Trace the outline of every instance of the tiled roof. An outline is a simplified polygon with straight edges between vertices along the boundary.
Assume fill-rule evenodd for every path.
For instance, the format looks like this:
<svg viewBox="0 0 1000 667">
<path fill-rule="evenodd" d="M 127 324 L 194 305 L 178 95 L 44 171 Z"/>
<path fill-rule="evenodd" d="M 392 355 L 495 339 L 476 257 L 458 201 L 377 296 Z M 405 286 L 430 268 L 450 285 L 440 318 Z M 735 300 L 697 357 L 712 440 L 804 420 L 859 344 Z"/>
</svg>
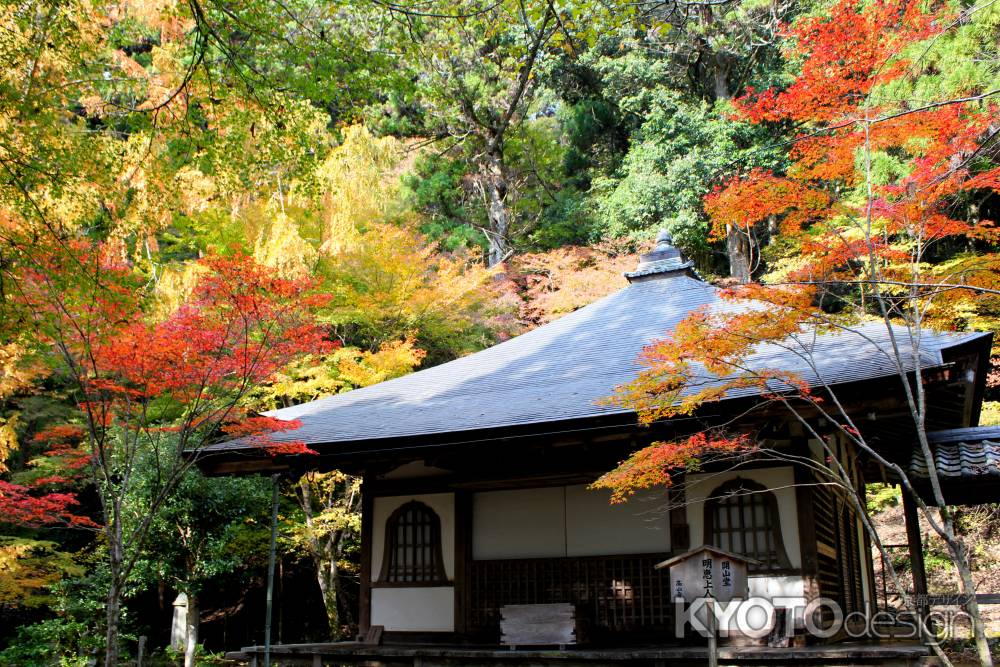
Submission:
<svg viewBox="0 0 1000 667">
<path fill-rule="evenodd" d="M 928 434 L 939 477 L 944 480 L 953 481 L 960 479 L 968 481 L 992 479 L 1000 480 L 1000 427 L 973 427 L 933 432 Z M 917 477 L 928 478 L 927 464 L 919 447 L 915 446 L 910 465 L 910 473 Z"/>
<path fill-rule="evenodd" d="M 477 353 L 390 381 L 269 413 L 282 419 L 301 419 L 302 428 L 276 436 L 318 445 L 469 432 L 480 430 L 595 417 L 625 412 L 620 408 L 598 403 L 619 385 L 632 379 L 637 371 L 636 357 L 645 345 L 671 331 L 690 312 L 705 305 L 730 309 L 737 306 L 721 300 L 717 289 L 680 270 L 637 281 L 618 292 L 541 327 Z M 895 362 L 885 353 L 887 336 L 884 324 L 875 323 L 862 327 L 865 336 L 849 333 L 803 336 L 782 346 L 768 345 L 754 356 L 754 366 L 797 372 L 811 383 L 840 383 L 895 374 Z M 920 349 L 924 367 L 941 364 L 941 350 L 982 334 L 943 335 L 927 332 Z M 212 446 L 216 450 L 241 446 L 233 442 Z M 898 339 L 905 355 L 909 339 L 905 334 Z M 701 383 L 719 382 L 716 378 L 706 376 Z M 749 388 L 733 395 L 753 394 Z"/>
</svg>

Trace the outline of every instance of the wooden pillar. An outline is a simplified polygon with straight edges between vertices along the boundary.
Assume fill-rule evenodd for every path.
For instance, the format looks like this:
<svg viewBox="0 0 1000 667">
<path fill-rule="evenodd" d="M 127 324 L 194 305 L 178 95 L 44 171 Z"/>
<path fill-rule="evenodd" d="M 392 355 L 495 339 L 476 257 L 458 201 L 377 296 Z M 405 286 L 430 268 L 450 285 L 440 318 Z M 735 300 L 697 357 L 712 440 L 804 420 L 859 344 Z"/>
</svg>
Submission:
<svg viewBox="0 0 1000 667">
<path fill-rule="evenodd" d="M 816 523 L 813 504 L 815 477 L 811 472 L 801 465 L 795 465 L 794 470 L 795 493 L 798 524 L 801 567 L 803 580 L 804 596 L 807 602 L 819 598 L 822 592 L 819 585 L 819 571 L 817 546 Z"/>
<path fill-rule="evenodd" d="M 903 489 L 902 495 L 905 523 L 914 589 L 914 595 L 918 597 L 917 610 L 921 617 L 926 617 L 929 609 L 926 603 L 927 590 L 927 581 L 920 529 L 917 504 L 910 493 Z"/>
<path fill-rule="evenodd" d="M 469 621 L 471 614 L 470 603 L 471 597 L 472 533 L 472 493 L 460 490 L 455 492 L 454 500 L 455 506 L 455 520 L 454 561 L 455 565 L 454 578 L 455 611 L 454 626 L 456 633 L 463 634 L 469 632 Z"/>
<path fill-rule="evenodd" d="M 371 601 L 373 521 L 374 505 L 371 486 L 366 480 L 362 485 L 361 491 L 362 495 L 361 543 L 360 556 L 360 589 L 359 632 L 362 637 L 366 636 L 371 626 Z"/>
<path fill-rule="evenodd" d="M 868 605 L 869 613 L 873 614 L 878 611 L 878 587 L 875 575 L 874 566 L 873 546 L 870 533 L 862 520 L 861 525 L 861 530 L 863 538 L 863 546 L 864 562 L 866 565 L 865 575 L 868 582 Z M 867 507 L 867 482 L 862 477 L 858 488 L 860 493 L 861 505 Z"/>
</svg>

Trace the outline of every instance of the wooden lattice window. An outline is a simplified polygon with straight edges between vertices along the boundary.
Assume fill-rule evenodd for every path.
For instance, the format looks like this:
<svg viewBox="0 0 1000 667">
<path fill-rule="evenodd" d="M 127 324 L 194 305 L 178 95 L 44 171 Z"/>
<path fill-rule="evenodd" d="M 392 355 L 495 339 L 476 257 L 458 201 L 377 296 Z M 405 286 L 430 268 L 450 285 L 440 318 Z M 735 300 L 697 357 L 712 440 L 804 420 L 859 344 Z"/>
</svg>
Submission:
<svg viewBox="0 0 1000 667">
<path fill-rule="evenodd" d="M 760 484 L 739 477 L 718 487 L 711 495 L 705 505 L 705 532 L 710 544 L 726 551 L 744 555 L 759 561 L 760 565 L 750 565 L 751 570 L 761 571 L 789 569 L 790 565 L 782 540 L 779 512 L 775 495 Z"/>
<path fill-rule="evenodd" d="M 438 516 L 430 507 L 418 501 L 410 501 L 397 509 L 389 518 L 386 525 L 384 554 L 380 582 L 403 585 L 438 585 L 447 582 L 443 564 L 440 521 Z"/>
</svg>

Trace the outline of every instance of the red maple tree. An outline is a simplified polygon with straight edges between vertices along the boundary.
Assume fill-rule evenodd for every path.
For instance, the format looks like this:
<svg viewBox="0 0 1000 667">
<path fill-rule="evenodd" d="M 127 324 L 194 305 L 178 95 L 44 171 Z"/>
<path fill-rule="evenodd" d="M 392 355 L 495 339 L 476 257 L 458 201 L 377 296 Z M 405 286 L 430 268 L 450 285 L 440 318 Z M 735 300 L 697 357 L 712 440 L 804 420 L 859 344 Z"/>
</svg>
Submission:
<svg viewBox="0 0 1000 667">
<path fill-rule="evenodd" d="M 973 214 L 961 215 L 964 202 L 1000 191 L 1000 168 L 986 156 L 1000 118 L 997 91 L 974 84 L 939 101 L 911 99 L 914 82 L 925 72 L 922 58 L 945 32 L 961 24 L 941 6 L 910 0 L 881 0 L 870 3 L 841 0 L 830 11 L 797 21 L 785 30 L 789 58 L 802 66 L 789 87 L 760 92 L 751 90 L 735 101 L 734 116 L 752 123 L 769 123 L 791 130 L 789 166 L 783 175 L 756 168 L 728 179 L 704 200 L 716 238 L 735 226 L 753 246 L 761 226 L 789 240 L 796 251 L 760 281 L 722 291 L 723 307 L 700 309 L 644 351 L 637 379 L 620 388 L 613 401 L 637 411 L 644 423 L 694 412 L 703 405 L 749 388 L 782 405 L 806 425 L 796 405 L 824 415 L 855 447 L 899 475 L 905 491 L 913 495 L 960 570 L 963 592 L 974 594 L 968 552 L 956 530 L 935 476 L 931 475 L 936 504 L 942 507 L 939 519 L 913 491 L 905 472 L 882 457 L 844 412 L 832 385 L 811 386 L 799 375 L 751 361 L 763 345 L 788 347 L 791 338 L 832 332 L 858 336 L 858 345 L 872 344 L 860 322 L 869 318 L 884 324 L 882 354 L 894 362 L 928 469 L 936 470 L 925 430 L 927 407 L 921 381 L 920 342 L 926 329 L 958 327 L 961 312 L 971 312 L 1000 294 L 1000 258 L 993 244 L 1000 239 L 994 222 Z M 622 499 L 638 489 L 670 482 L 670 472 L 700 458 L 750 444 L 721 430 L 712 436 L 657 443 L 633 456 L 598 482 Z M 947 241 L 978 246 L 975 251 L 946 262 L 933 263 L 934 251 Z M 974 595 L 969 603 L 982 664 L 992 664 Z M 898 169 L 878 172 L 873 163 L 881 156 L 890 156 Z M 816 364 L 807 345 L 795 348 L 806 366 Z M 724 308 L 726 299 L 756 304 L 748 308 Z M 822 442 L 824 434 L 809 433 Z"/>
<path fill-rule="evenodd" d="M 66 459 L 67 467 L 86 469 L 101 502 L 101 527 L 106 541 L 111 578 L 108 595 L 106 665 L 117 664 L 121 591 L 133 567 L 153 516 L 168 498 L 207 442 L 220 437 L 250 438 L 267 452 L 301 456 L 312 453 L 302 442 L 274 440 L 272 433 L 296 428 L 299 424 L 248 413 L 242 406 L 249 391 L 303 355 L 328 353 L 333 347 L 313 313 L 328 297 L 316 292 L 313 281 L 282 279 L 247 255 L 211 256 L 199 261 L 200 277 L 189 299 L 165 318 L 156 320 L 147 311 L 147 282 L 111 246 L 81 241 L 31 247 L 30 256 L 23 257 L 18 294 L 20 311 L 30 318 L 42 340 L 58 352 L 61 368 L 74 382 L 85 433 L 84 455 L 73 459 L 65 447 L 58 454 Z M 66 494 L 33 495 L 6 485 L 0 488 L 2 503 L 15 503 L 22 519 L 77 521 L 66 510 L 75 501 Z M 137 469 L 154 469 L 156 482 L 141 501 L 147 512 L 141 517 L 126 516 L 126 502 L 135 502 Z"/>
<path fill-rule="evenodd" d="M 69 489 L 76 485 L 85 474 L 83 469 L 89 462 L 89 455 L 79 446 L 85 434 L 78 426 L 66 425 L 52 427 L 42 430 L 33 437 L 33 442 L 46 447 L 41 455 L 43 459 L 55 463 L 40 474 L 24 475 L 17 481 L 0 480 L 0 522 L 29 527 L 65 526 L 75 528 L 95 529 L 99 527 L 90 517 L 78 513 L 80 504 L 77 495 Z M 55 472 L 48 470 L 54 467 Z"/>
</svg>

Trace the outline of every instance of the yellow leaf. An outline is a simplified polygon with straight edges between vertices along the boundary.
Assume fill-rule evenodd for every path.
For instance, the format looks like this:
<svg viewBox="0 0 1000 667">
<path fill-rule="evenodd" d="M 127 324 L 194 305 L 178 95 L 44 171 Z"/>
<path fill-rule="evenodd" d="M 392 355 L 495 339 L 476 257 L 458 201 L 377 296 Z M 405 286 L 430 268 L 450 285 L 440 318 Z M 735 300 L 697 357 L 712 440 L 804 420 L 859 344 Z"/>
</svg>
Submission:
<svg viewBox="0 0 1000 667">
<path fill-rule="evenodd" d="M 0 473 L 8 471 L 8 468 L 5 463 L 11 453 L 18 448 L 18 442 L 14 428 L 16 423 L 16 417 L 8 419 L 4 419 L 0 418 Z"/>
</svg>

